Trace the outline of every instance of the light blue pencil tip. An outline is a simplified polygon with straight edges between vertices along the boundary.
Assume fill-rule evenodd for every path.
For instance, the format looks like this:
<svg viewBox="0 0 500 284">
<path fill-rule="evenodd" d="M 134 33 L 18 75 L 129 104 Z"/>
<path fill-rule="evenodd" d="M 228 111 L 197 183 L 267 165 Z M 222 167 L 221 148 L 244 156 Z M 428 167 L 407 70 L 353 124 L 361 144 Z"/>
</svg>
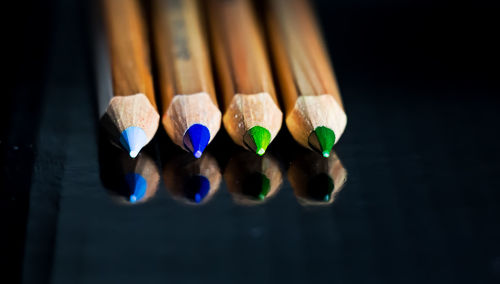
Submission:
<svg viewBox="0 0 500 284">
<path fill-rule="evenodd" d="M 148 139 L 144 130 L 139 127 L 132 126 L 125 129 L 121 134 L 120 141 L 122 145 L 129 153 L 130 157 L 134 158 L 138 155 L 140 151 L 147 143 Z"/>
</svg>

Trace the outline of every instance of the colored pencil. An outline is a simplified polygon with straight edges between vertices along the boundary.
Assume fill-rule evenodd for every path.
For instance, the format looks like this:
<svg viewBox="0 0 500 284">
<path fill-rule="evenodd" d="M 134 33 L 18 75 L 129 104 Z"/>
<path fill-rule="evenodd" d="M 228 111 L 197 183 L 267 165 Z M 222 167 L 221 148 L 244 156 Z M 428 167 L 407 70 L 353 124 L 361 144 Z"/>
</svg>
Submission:
<svg viewBox="0 0 500 284">
<path fill-rule="evenodd" d="M 314 153 L 310 152 L 297 158 L 292 162 L 288 172 L 288 179 L 299 202 L 304 205 L 322 205 L 332 203 L 336 194 L 342 189 L 347 179 L 347 172 L 335 153 L 333 152 L 327 160 Z"/>
<path fill-rule="evenodd" d="M 109 141 L 100 141 L 99 148 L 99 155 L 101 178 L 105 186 L 109 189 L 113 199 L 127 203 L 142 203 L 154 196 L 158 188 L 159 182 L 159 171 L 154 161 L 145 153 L 141 153 L 134 159 L 130 157 L 122 151 L 110 144 Z"/>
<path fill-rule="evenodd" d="M 205 29 L 201 17 L 199 4 L 197 0 L 154 0 L 152 7 L 154 38 L 159 80 L 160 91 L 163 108 L 162 115 L 162 122 L 170 138 L 179 146 L 193 153 L 196 158 L 200 158 L 206 146 L 214 138 L 220 127 L 221 119 L 221 113 L 218 107 L 214 89 L 213 80 Z"/>
<path fill-rule="evenodd" d="M 209 0 L 208 5 L 208 18 L 211 34 L 215 63 L 221 87 L 223 111 L 223 121 L 225 128 L 234 142 L 255 152 L 259 155 L 264 154 L 270 142 L 274 139 L 282 124 L 282 113 L 278 106 L 275 92 L 261 30 L 257 24 L 256 17 L 249 1 L 245 0 Z"/>
<path fill-rule="evenodd" d="M 268 155 L 261 157 L 256 156 L 248 152 L 241 152 L 232 157 L 225 168 L 224 179 L 229 191 L 237 203 L 245 205 L 256 205 L 264 202 L 276 194 L 279 190 L 282 180 L 282 174 L 281 169 L 277 161 L 272 157 Z"/>
<path fill-rule="evenodd" d="M 294 139 L 302 145 L 320 152 L 325 157 L 329 157 L 332 147 L 340 138 L 346 126 L 347 121 L 339 91 L 329 57 L 317 25 L 313 11 L 306 0 L 270 0 L 266 10 L 266 19 L 272 52 L 282 93 L 282 97 L 285 108 L 287 126 Z"/>
<path fill-rule="evenodd" d="M 194 159 L 186 154 L 175 157 L 165 164 L 163 175 L 165 184 L 167 189 L 172 195 L 176 199 L 184 203 L 195 205 L 207 203 L 218 190 L 221 180 L 221 175 L 220 170 L 216 161 L 213 157 L 207 154 L 198 159 Z"/>
<path fill-rule="evenodd" d="M 107 41 L 103 41 L 103 37 L 96 35 L 97 39 L 102 41 L 100 48 L 108 48 L 108 52 L 100 51 L 101 55 L 96 56 L 103 61 L 98 63 L 102 70 L 98 71 L 102 76 L 101 80 L 109 79 L 109 75 L 103 74 L 110 71 L 112 84 L 110 88 L 100 87 L 98 92 L 100 113 L 102 124 L 107 130 L 113 141 L 119 142 L 132 158 L 136 157 L 141 149 L 152 139 L 158 127 L 159 121 L 159 116 L 154 96 L 153 83 L 150 69 L 149 46 L 147 41 L 142 10 L 137 0 L 103 0 L 102 5 L 103 26 L 107 32 Z M 105 86 L 107 82 L 97 83 Z M 109 63 L 110 67 L 104 67 Z"/>
</svg>

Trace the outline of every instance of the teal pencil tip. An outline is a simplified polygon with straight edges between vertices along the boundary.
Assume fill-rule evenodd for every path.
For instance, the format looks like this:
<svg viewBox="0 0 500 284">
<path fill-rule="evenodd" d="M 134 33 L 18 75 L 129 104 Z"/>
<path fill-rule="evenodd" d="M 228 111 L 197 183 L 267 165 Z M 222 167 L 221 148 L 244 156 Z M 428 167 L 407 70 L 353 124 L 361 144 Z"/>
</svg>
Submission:
<svg viewBox="0 0 500 284">
<path fill-rule="evenodd" d="M 129 152 L 130 157 L 134 158 L 138 155 L 141 150 L 147 143 L 148 139 L 144 130 L 139 127 L 132 126 L 125 129 L 121 134 L 120 138 L 120 142 L 125 149 Z"/>
<path fill-rule="evenodd" d="M 253 126 L 247 133 L 244 138 L 246 145 L 254 151 L 261 157 L 266 151 L 271 141 L 271 135 L 269 131 L 265 128 L 260 126 Z"/>
</svg>

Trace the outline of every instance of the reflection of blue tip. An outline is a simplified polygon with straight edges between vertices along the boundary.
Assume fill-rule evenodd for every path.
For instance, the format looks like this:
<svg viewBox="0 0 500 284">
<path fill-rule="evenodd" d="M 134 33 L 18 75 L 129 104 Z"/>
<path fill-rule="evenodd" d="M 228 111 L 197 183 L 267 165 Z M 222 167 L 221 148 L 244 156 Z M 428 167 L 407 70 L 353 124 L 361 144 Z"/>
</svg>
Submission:
<svg viewBox="0 0 500 284">
<path fill-rule="evenodd" d="M 127 184 L 128 185 L 130 192 L 129 202 L 134 203 L 137 201 L 140 201 L 145 195 L 147 187 L 147 181 L 140 175 L 136 173 L 130 173 L 125 176 L 126 185 Z"/>
<path fill-rule="evenodd" d="M 135 158 L 139 153 L 142 148 L 147 144 L 148 140 L 147 136 L 143 129 L 139 127 L 132 126 L 125 129 L 121 134 L 120 141 L 122 145 L 129 153 L 130 157 Z"/>
<path fill-rule="evenodd" d="M 208 179 L 204 176 L 200 175 L 197 175 L 190 178 L 186 185 L 186 197 L 187 197 L 192 200 L 196 203 L 200 203 L 206 196 L 209 192 L 210 188 L 210 183 Z"/>
<path fill-rule="evenodd" d="M 189 128 L 184 135 L 183 141 L 185 146 L 188 150 L 192 152 L 195 158 L 200 158 L 210 139 L 210 133 L 207 127 L 201 124 L 192 124 Z"/>
</svg>

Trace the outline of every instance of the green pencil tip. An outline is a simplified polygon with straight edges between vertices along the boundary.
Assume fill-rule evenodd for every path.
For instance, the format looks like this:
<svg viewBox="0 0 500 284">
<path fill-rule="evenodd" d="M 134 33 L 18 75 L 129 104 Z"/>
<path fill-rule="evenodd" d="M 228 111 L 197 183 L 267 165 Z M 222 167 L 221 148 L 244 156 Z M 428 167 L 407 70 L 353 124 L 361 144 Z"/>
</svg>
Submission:
<svg viewBox="0 0 500 284">
<path fill-rule="evenodd" d="M 271 136 L 270 132 L 266 129 L 262 127 L 258 126 L 254 126 L 249 130 L 245 136 L 245 142 L 247 146 L 253 150 L 260 156 L 262 156 L 265 152 L 271 140 Z"/>
<path fill-rule="evenodd" d="M 328 158 L 335 142 L 335 134 L 331 129 L 326 127 L 321 126 L 316 128 L 309 138 L 309 142 L 312 147 L 321 152 L 324 158 Z"/>
</svg>

